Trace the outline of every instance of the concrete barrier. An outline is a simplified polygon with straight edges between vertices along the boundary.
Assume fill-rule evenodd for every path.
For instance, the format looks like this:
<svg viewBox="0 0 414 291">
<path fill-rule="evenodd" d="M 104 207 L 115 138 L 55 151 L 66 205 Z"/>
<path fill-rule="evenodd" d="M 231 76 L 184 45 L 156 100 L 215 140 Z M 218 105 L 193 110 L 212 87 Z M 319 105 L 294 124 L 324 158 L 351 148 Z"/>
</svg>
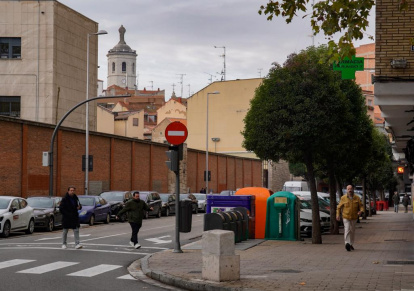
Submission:
<svg viewBox="0 0 414 291">
<path fill-rule="evenodd" d="M 208 280 L 220 282 L 223 281 L 232 281 L 240 279 L 240 256 L 235 254 L 234 233 L 233 231 L 219 230 L 211 230 L 203 232 L 202 239 L 202 278 Z"/>
</svg>

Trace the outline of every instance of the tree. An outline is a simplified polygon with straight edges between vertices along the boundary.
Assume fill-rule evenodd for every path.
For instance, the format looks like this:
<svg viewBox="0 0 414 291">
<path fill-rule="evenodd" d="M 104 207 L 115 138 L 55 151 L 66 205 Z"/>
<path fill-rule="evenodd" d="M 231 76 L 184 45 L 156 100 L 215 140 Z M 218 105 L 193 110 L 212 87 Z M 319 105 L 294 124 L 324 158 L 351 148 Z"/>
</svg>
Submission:
<svg viewBox="0 0 414 291">
<path fill-rule="evenodd" d="M 334 138 L 336 129 L 346 115 L 348 102 L 340 87 L 341 81 L 339 73 L 333 71 L 329 64 L 319 62 L 320 58 L 327 54 L 327 49 L 324 45 L 320 47 L 311 47 L 297 54 L 290 55 L 283 67 L 277 64 L 270 70 L 268 76 L 256 90 L 255 96 L 251 101 L 251 106 L 244 120 L 245 126 L 243 133 L 244 139 L 243 146 L 248 150 L 254 151 L 257 156 L 264 160 L 278 161 L 284 159 L 291 163 L 305 163 L 311 192 L 312 206 L 312 243 L 322 243 L 318 201 L 315 179 L 314 162 L 323 159 L 321 158 L 331 145 L 330 141 Z"/>
<path fill-rule="evenodd" d="M 331 60 L 335 60 L 342 59 L 346 56 L 350 57 L 355 54 L 355 49 L 353 46 L 353 41 L 362 39 L 369 24 L 368 19 L 369 14 L 372 8 L 375 4 L 375 0 L 360 0 L 356 1 L 340 0 L 332 0 L 320 1 L 313 5 L 309 9 L 309 0 L 269 0 L 267 4 L 260 7 L 259 14 L 267 15 L 267 19 L 271 20 L 275 17 L 281 16 L 285 18 L 287 23 L 290 23 L 294 17 L 297 17 L 297 12 L 308 12 L 310 9 L 311 27 L 315 36 L 322 31 L 328 39 L 329 52 Z M 411 0 L 400 0 L 399 7 L 400 10 L 408 10 Z M 337 33 L 341 36 L 336 43 L 332 38 Z M 370 35 L 369 39 L 374 39 Z"/>
</svg>

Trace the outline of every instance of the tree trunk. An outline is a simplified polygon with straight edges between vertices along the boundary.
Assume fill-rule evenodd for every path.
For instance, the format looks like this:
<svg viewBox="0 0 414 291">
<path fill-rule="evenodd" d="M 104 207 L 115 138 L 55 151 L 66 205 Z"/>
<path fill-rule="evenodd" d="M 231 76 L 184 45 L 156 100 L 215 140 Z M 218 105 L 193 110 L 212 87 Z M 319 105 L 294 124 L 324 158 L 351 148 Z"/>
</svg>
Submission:
<svg viewBox="0 0 414 291">
<path fill-rule="evenodd" d="M 329 183 L 330 203 L 330 233 L 333 234 L 339 234 L 339 225 L 337 220 L 336 219 L 336 211 L 337 207 L 336 198 L 336 190 L 337 192 L 335 175 L 333 170 L 331 170 L 331 166 L 329 166 L 330 170 L 329 171 Z"/>
<path fill-rule="evenodd" d="M 362 201 L 364 209 L 363 218 L 365 220 L 367 216 L 367 214 L 365 210 L 366 208 L 366 194 L 365 196 L 366 192 L 365 193 L 366 185 L 366 181 L 364 177 L 362 180 L 363 193 L 362 194 Z"/>
<path fill-rule="evenodd" d="M 308 176 L 309 178 L 309 184 L 311 192 L 312 212 L 312 244 L 322 244 L 322 240 L 320 224 L 319 205 L 318 201 L 316 184 L 315 180 L 312 156 L 310 154 L 305 157 Z"/>
</svg>

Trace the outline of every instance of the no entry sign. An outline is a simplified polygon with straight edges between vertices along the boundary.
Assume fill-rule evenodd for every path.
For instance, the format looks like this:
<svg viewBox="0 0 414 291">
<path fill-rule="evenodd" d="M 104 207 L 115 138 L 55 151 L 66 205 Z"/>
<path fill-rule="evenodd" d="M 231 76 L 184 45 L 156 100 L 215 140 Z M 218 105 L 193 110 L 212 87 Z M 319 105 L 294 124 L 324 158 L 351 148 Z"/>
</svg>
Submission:
<svg viewBox="0 0 414 291">
<path fill-rule="evenodd" d="M 167 140 L 170 144 L 177 145 L 184 143 L 187 138 L 188 134 L 188 131 L 185 125 L 180 122 L 176 121 L 171 123 L 166 127 L 165 132 L 165 136 Z"/>
</svg>

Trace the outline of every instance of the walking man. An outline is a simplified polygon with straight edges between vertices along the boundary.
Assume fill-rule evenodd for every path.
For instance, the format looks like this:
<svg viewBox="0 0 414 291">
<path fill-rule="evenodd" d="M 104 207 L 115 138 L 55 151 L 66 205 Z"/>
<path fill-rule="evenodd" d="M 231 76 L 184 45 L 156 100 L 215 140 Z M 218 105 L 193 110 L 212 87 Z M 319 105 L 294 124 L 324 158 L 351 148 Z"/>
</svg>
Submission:
<svg viewBox="0 0 414 291">
<path fill-rule="evenodd" d="M 80 226 L 78 210 L 83 209 L 75 192 L 76 188 L 72 186 L 68 187 L 68 191 L 63 198 L 60 204 L 59 209 L 62 215 L 62 223 L 63 231 L 62 236 L 63 240 L 62 249 L 67 249 L 67 236 L 69 229 L 73 229 L 75 240 L 75 248 L 79 249 L 83 247 L 80 243 L 79 234 L 79 228 Z"/>
<path fill-rule="evenodd" d="M 410 198 L 406 192 L 402 199 L 402 203 L 405 209 L 405 211 L 403 212 L 407 213 L 408 211 L 408 207 L 410 200 Z"/>
<path fill-rule="evenodd" d="M 342 213 L 344 228 L 345 249 L 348 251 L 354 250 L 353 243 L 354 245 L 356 223 L 358 218 L 364 211 L 363 205 L 359 196 L 355 195 L 354 194 L 353 186 L 348 184 L 347 189 L 347 194 L 342 196 L 340 202 L 337 207 L 337 213 L 336 218 L 339 222 L 341 213 Z"/>
<path fill-rule="evenodd" d="M 398 213 L 399 204 L 400 202 L 400 198 L 397 192 L 398 191 L 395 191 L 393 197 L 394 208 L 394 212 Z"/>
<path fill-rule="evenodd" d="M 145 211 L 153 210 L 153 208 L 148 206 L 144 201 L 140 200 L 139 192 L 137 191 L 133 193 L 133 199 L 127 202 L 122 210 L 117 213 L 116 219 L 118 219 L 123 213 L 127 212 L 127 218 L 132 230 L 132 233 L 130 241 L 130 245 L 136 249 L 138 249 L 142 246 L 138 242 L 138 233 L 142 225 L 142 221 L 144 212 Z"/>
</svg>

